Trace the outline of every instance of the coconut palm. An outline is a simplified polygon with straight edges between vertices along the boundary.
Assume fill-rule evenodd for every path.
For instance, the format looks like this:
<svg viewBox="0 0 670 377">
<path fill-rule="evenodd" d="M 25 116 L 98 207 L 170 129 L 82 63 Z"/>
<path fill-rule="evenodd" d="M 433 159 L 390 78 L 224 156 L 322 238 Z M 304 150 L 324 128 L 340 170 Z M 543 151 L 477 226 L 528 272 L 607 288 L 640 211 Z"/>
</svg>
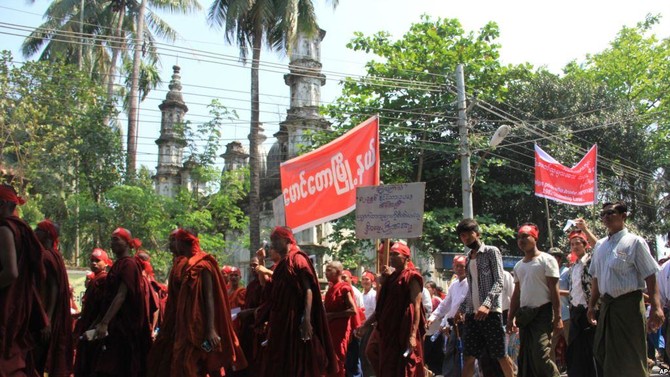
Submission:
<svg viewBox="0 0 670 377">
<path fill-rule="evenodd" d="M 108 99 L 112 105 L 115 101 L 115 85 L 119 62 L 128 61 L 135 46 L 133 41 L 143 41 L 142 49 L 147 53 L 144 64 L 157 64 L 159 60 L 156 47 L 156 36 L 171 43 L 176 40 L 177 32 L 152 10 L 159 10 L 185 14 L 202 8 L 196 0 L 149 0 L 148 5 L 144 12 L 142 34 L 138 34 L 136 21 L 140 7 L 140 0 L 54 0 L 45 13 L 46 21 L 28 36 L 22 46 L 22 52 L 28 58 L 40 53 L 39 60 L 59 60 L 73 64 L 77 64 L 90 73 L 92 77 L 107 86 Z M 129 127 L 129 140 L 134 140 L 135 127 Z M 147 93 L 154 87 L 143 87 L 141 91 Z M 144 80 L 148 84 L 152 82 Z"/>
<path fill-rule="evenodd" d="M 260 125 L 259 114 L 259 70 L 260 54 L 263 44 L 277 51 L 289 52 L 299 33 L 312 35 L 318 31 L 318 26 L 312 0 L 214 0 L 209 9 L 208 20 L 212 26 L 222 28 L 227 42 L 238 46 L 241 58 L 245 63 L 250 49 L 252 53 L 251 66 L 251 115 L 249 139 L 250 143 L 250 189 L 249 198 L 250 238 L 251 255 L 260 246 L 260 158 L 258 146 L 258 137 Z M 335 9 L 339 0 L 330 0 Z"/>
</svg>

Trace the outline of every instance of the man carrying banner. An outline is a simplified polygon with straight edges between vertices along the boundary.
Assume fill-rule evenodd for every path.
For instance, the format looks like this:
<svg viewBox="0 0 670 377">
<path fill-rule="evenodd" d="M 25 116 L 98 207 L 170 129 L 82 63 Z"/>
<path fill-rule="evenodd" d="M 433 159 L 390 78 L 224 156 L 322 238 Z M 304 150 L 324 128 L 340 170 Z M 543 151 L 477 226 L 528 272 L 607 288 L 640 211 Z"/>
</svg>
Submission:
<svg viewBox="0 0 670 377">
<path fill-rule="evenodd" d="M 592 276 L 592 290 L 587 315 L 592 324 L 597 325 L 594 342 L 594 355 L 603 367 L 604 376 L 647 376 L 646 355 L 646 331 L 656 332 L 664 321 L 664 315 L 660 302 L 658 288 L 656 282 L 656 273 L 661 269 L 651 255 L 649 247 L 643 238 L 629 232 L 625 226 L 627 207 L 623 202 L 604 203 L 600 215 L 609 235 L 596 243 L 589 272 Z M 645 309 L 642 292 L 646 286 L 651 306 L 648 320 L 645 327 Z M 596 321 L 595 308 L 599 298 L 603 298 L 600 313 Z"/>
<path fill-rule="evenodd" d="M 424 369 L 422 341 L 425 330 L 425 320 L 422 305 L 421 293 L 423 285 L 423 280 L 420 273 L 415 269 L 410 267 L 410 249 L 403 242 L 395 242 L 391 248 L 389 256 L 392 269 L 386 265 L 382 274 L 385 278 L 381 287 L 375 312 L 358 331 L 359 335 L 376 322 L 379 339 L 378 347 L 379 353 L 378 360 L 369 359 L 378 376 L 424 376 Z"/>
<path fill-rule="evenodd" d="M 259 376 L 318 376 L 335 373 L 339 369 L 333 348 L 315 270 L 306 254 L 299 249 L 290 228 L 284 227 L 276 227 L 271 234 L 272 247 L 281 257 L 272 274 L 272 286 L 268 325 L 267 344 L 263 353 Z"/>
</svg>

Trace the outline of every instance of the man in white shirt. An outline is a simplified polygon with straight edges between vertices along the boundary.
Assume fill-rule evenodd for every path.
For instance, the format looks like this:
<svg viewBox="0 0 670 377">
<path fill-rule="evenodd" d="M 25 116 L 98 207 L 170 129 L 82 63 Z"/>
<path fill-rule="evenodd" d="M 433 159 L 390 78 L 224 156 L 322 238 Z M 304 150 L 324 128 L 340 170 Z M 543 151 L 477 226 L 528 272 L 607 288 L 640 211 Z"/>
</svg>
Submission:
<svg viewBox="0 0 670 377">
<path fill-rule="evenodd" d="M 518 363 L 518 377 L 560 377 L 556 364 L 550 359 L 552 324 L 555 331 L 561 330 L 563 326 L 561 315 L 558 284 L 559 272 L 557 261 L 554 257 L 537 249 L 537 241 L 539 237 L 539 231 L 536 225 L 531 223 L 526 223 L 520 227 L 517 236 L 517 245 L 524 253 L 524 258 L 517 263 L 514 268 L 515 286 L 510 305 L 507 324 L 507 331 L 512 332 L 519 328 L 520 348 Z"/>
<path fill-rule="evenodd" d="M 376 275 L 370 271 L 365 271 L 362 275 L 361 280 L 361 284 L 363 288 L 363 304 L 366 321 L 374 313 L 377 301 L 376 298 L 376 290 L 373 288 L 376 280 Z M 365 353 L 369 340 L 373 328 L 369 328 L 362 336 L 360 340 L 360 348 L 359 353 L 362 367 L 363 377 L 374 376 L 374 370 L 371 365 L 366 356 Z"/>
<path fill-rule="evenodd" d="M 656 279 L 656 273 L 661 269 L 652 256 L 645 240 L 629 232 L 625 227 L 627 208 L 623 202 L 604 204 L 601 211 L 601 219 L 608 232 L 608 236 L 599 240 L 596 244 L 590 268 L 592 279 L 592 289 L 587 316 L 592 324 L 597 325 L 594 341 L 594 355 L 604 368 L 604 376 L 647 376 L 646 353 L 647 349 L 646 332 L 656 332 L 664 321 L 665 317 L 661 307 Z M 642 290 L 646 287 L 651 307 L 649 317 L 645 327 L 645 309 Z M 603 298 L 597 322 L 595 316 L 596 304 L 599 298 Z"/>
<path fill-rule="evenodd" d="M 458 335 L 456 331 L 451 331 L 454 324 L 453 319 L 468 292 L 468 282 L 466 278 L 465 264 L 466 260 L 465 256 L 459 255 L 454 257 L 453 264 L 454 273 L 458 278 L 449 287 L 446 298 L 442 301 L 429 317 L 427 321 L 427 327 L 436 321 L 441 320 L 440 328 L 447 338 L 443 365 L 442 366 L 442 374 L 446 377 L 460 377 L 461 374 L 460 357 L 457 346 L 458 336 L 462 334 L 463 326 L 462 322 L 458 324 Z"/>
<path fill-rule="evenodd" d="M 573 376 L 595 377 L 602 375 L 602 369 L 594 363 L 593 351 L 593 341 L 596 328 L 589 323 L 586 315 L 591 288 L 591 276 L 588 271 L 591 261 L 591 254 L 586 251 L 590 246 L 587 233 L 580 229 L 570 233 L 568 237 L 571 250 L 577 258 L 569 272 L 570 280 L 569 289 L 570 311 L 570 329 L 566 356 L 568 375 Z"/>
</svg>

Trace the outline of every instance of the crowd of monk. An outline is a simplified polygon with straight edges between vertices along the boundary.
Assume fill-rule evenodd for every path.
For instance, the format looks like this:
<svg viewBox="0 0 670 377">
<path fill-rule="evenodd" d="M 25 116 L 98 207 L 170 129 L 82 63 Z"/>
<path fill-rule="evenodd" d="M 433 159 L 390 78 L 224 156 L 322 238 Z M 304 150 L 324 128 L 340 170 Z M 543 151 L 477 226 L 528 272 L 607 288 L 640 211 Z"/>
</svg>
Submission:
<svg viewBox="0 0 670 377">
<path fill-rule="evenodd" d="M 166 286 L 156 281 L 149 256 L 128 229 L 118 228 L 111 234 L 110 247 L 114 260 L 100 247 L 90 252 L 90 268 L 80 314 L 73 315 L 73 302 L 65 265 L 59 250 L 59 228 L 49 219 L 40 222 L 35 230 L 15 214 L 24 201 L 10 185 L 1 185 L 0 195 L 0 376 L 302 376 L 344 376 L 347 350 L 353 336 L 365 337 L 370 353 L 366 360 L 379 376 L 411 373 L 420 366 L 422 335 L 425 327 L 420 295 L 423 283 L 418 271 L 408 267 L 410 250 L 400 242 L 392 246 L 390 262 L 382 274 L 385 282 L 376 302 L 377 319 L 366 318 L 363 307 L 353 300 L 353 285 L 343 279 L 343 268 L 340 262 L 332 262 L 325 268 L 330 289 L 322 296 L 316 272 L 308 256 L 298 248 L 290 227 L 276 227 L 271 234 L 271 246 L 268 251 L 271 267 L 265 265 L 266 250 L 262 247 L 250 264 L 251 279 L 246 287 L 240 286 L 240 269 L 226 266 L 221 270 L 214 257 L 202 250 L 196 231 L 178 228 L 169 235 L 169 249 L 174 258 Z M 374 282 L 378 277 L 367 271 L 366 280 Z M 372 320 L 381 331 L 368 331 Z M 395 356 L 404 352 L 406 359 L 400 360 Z"/>
<path fill-rule="evenodd" d="M 109 245 L 115 260 L 99 247 L 90 252 L 90 269 L 80 313 L 75 313 L 65 265 L 59 250 L 59 228 L 46 218 L 33 229 L 15 214 L 24 201 L 10 185 L 0 185 L 0 377 L 31 376 L 143 376 L 231 376 L 342 377 L 359 373 L 381 377 L 419 376 L 440 370 L 445 376 L 472 377 L 477 363 L 482 371 L 487 362 L 499 367 L 496 375 L 527 377 L 559 377 L 558 368 L 550 354 L 552 334 L 560 334 L 567 323 L 571 329 L 567 344 L 567 371 L 569 376 L 648 376 L 646 361 L 646 332 L 656 333 L 665 320 L 659 297 L 667 303 L 670 261 L 661 270 L 643 239 L 628 232 L 624 224 L 628 212 L 624 203 L 604 203 L 601 218 L 609 235 L 597 241 L 581 218 L 568 238 L 576 259 L 568 274 L 571 282 L 565 292 L 558 288 L 560 251 L 554 257 L 537 249 L 539 229 L 530 222 L 518 227 L 517 244 L 525 257 L 515 265 L 513 275 L 503 269 L 501 251 L 480 241 L 480 227 L 474 219 L 462 219 L 455 231 L 468 252 L 453 259 L 455 277 L 444 300 L 431 303 L 420 272 L 412 265 L 409 246 L 399 241 L 388 245 L 388 266 L 383 263 L 379 275 L 366 270 L 362 276 L 363 294 L 351 284 L 351 275 L 335 260 L 324 268 L 329 287 L 323 297 L 313 263 L 298 246 L 290 227 L 275 227 L 271 234 L 271 247 L 259 249 L 250 262 L 250 280 L 243 288 L 239 268 L 220 268 L 215 258 L 201 249 L 198 233 L 190 229 L 176 228 L 169 236 L 169 250 L 174 257 L 166 286 L 155 279 L 149 255 L 128 229 L 118 228 L 112 232 Z M 510 354 L 507 335 L 519 333 L 518 355 Z M 563 316 L 559 296 L 569 296 L 570 318 Z M 642 291 L 647 295 L 651 310 L 646 316 Z M 440 321 L 439 332 L 426 334 L 427 329 Z M 661 275 L 661 295 L 655 281 Z M 586 250 L 593 245 L 593 261 Z"/>
</svg>

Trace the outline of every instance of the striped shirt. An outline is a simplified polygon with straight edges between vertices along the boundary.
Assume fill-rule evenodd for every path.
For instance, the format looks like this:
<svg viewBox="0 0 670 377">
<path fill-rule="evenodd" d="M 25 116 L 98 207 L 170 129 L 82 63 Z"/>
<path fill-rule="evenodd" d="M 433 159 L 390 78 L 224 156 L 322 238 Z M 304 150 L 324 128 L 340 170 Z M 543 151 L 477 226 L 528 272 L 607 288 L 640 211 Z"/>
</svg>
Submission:
<svg viewBox="0 0 670 377">
<path fill-rule="evenodd" d="M 608 294 L 615 298 L 627 293 L 646 288 L 644 279 L 661 270 L 652 256 L 649 247 L 644 239 L 631 233 L 625 228 L 609 237 L 602 238 L 596 243 L 589 271 L 593 277 L 598 278 L 598 288 L 601 294 Z"/>
<path fill-rule="evenodd" d="M 464 313 L 475 313 L 480 307 L 474 307 L 475 300 L 490 309 L 490 312 L 502 312 L 502 305 L 503 277 L 502 256 L 500 251 L 497 247 L 484 245 L 483 243 L 476 253 L 476 272 L 477 276 L 474 278 L 470 272 L 470 263 L 471 261 L 469 252 L 466 261 L 466 275 L 468 280 L 469 288 L 466 298 L 461 304 L 459 310 Z M 476 284 L 473 282 L 476 278 Z M 477 287 L 476 291 L 473 286 Z M 476 294 L 477 298 L 473 299 Z"/>
</svg>

